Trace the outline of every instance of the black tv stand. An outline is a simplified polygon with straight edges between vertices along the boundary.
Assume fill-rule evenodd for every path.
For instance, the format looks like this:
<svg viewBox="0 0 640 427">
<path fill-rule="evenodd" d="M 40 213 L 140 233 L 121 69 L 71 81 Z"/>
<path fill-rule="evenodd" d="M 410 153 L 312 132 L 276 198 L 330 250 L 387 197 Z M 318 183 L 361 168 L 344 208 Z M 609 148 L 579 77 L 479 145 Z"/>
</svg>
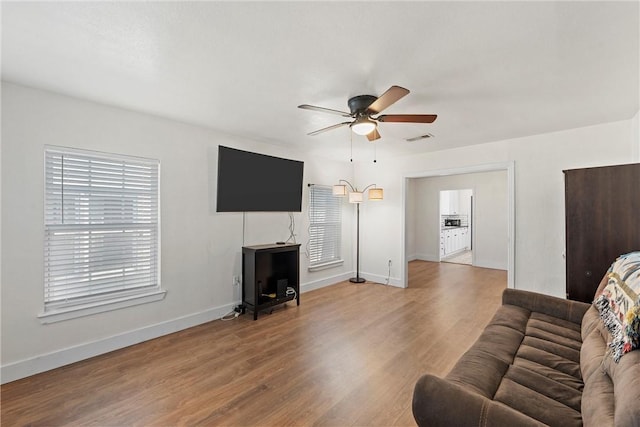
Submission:
<svg viewBox="0 0 640 427">
<path fill-rule="evenodd" d="M 246 246 L 242 248 L 242 280 L 243 286 L 242 291 L 243 307 L 253 312 L 254 320 L 257 320 L 259 311 L 294 300 L 294 298 L 300 306 L 299 274 L 299 250 L 300 244 L 268 244 L 264 245 Z"/>
</svg>

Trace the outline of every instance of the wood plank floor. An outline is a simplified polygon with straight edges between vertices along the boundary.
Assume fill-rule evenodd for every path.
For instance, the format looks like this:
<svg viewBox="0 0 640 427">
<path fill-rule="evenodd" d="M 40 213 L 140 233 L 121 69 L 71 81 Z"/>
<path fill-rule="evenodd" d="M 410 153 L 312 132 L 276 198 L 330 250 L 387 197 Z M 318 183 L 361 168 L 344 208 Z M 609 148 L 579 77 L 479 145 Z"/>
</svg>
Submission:
<svg viewBox="0 0 640 427">
<path fill-rule="evenodd" d="M 292 303 L 254 321 L 248 314 L 228 322 L 216 321 L 1 386 L 1 423 L 6 426 L 113 425 L 165 426 L 184 425 L 273 425 L 398 426 L 415 425 L 411 411 L 411 401 L 414 383 L 425 372 L 444 375 L 478 336 L 500 303 L 500 294 L 506 286 L 506 272 L 463 265 L 415 261 L 410 263 L 409 289 L 401 289 L 372 283 L 356 284 L 345 282 L 303 294 L 299 308 Z"/>
</svg>

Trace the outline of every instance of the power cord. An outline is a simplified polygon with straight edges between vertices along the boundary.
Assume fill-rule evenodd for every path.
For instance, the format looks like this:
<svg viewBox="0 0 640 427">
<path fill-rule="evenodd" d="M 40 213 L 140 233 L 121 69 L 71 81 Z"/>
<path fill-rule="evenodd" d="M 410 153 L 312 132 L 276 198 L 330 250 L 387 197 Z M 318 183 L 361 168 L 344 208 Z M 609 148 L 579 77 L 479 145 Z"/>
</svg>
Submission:
<svg viewBox="0 0 640 427">
<path fill-rule="evenodd" d="M 292 212 L 288 213 L 290 221 L 289 228 L 290 233 L 289 237 L 286 241 L 286 243 L 292 243 L 296 244 L 295 231 L 295 222 L 294 217 Z"/>
<path fill-rule="evenodd" d="M 384 283 L 388 286 L 390 281 L 391 267 L 391 260 L 389 260 L 388 263 L 388 275 L 386 279 L 386 283 Z"/>
<path fill-rule="evenodd" d="M 240 313 L 234 309 L 234 310 L 224 315 L 219 319 L 223 321 L 228 321 L 233 320 L 238 317 L 239 317 Z"/>
</svg>

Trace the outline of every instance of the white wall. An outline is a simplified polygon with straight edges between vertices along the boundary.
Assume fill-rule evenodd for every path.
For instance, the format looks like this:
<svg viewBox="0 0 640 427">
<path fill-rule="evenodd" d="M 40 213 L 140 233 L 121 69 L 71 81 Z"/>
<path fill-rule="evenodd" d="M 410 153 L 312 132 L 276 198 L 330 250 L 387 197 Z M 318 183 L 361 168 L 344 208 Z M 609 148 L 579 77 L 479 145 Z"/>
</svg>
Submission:
<svg viewBox="0 0 640 427">
<path fill-rule="evenodd" d="M 349 164 L 308 157 L 305 153 L 229 136 L 203 128 L 11 84 L 2 83 L 2 247 L 1 293 L 2 325 L 2 381 L 7 381 L 220 317 L 241 300 L 241 289 L 232 287 L 232 276 L 241 274 L 242 213 L 215 213 L 210 200 L 215 197 L 218 144 L 305 161 L 304 183 L 332 184 L 340 178 L 351 179 L 352 168 Z M 162 301 L 42 326 L 36 316 L 43 311 L 43 161 L 45 144 L 155 158 L 161 161 L 162 286 L 168 293 Z M 343 236 L 344 266 L 312 273 L 307 272 L 307 258 L 301 255 L 301 282 L 305 290 L 343 280 L 351 275 L 352 210 L 345 203 Z M 245 244 L 266 243 L 287 239 L 289 222 L 287 213 L 248 213 L 246 219 Z M 305 185 L 303 196 L 303 213 L 296 213 L 296 233 L 303 252 L 307 238 L 308 189 Z"/>
<path fill-rule="evenodd" d="M 407 258 L 433 261 L 439 261 L 440 233 L 440 217 L 438 208 L 440 191 L 472 189 L 474 197 L 473 247 L 476 266 L 507 270 L 508 253 L 507 249 L 508 237 L 507 171 L 493 171 L 438 177 L 415 178 L 407 180 L 415 187 L 412 197 L 407 196 L 406 216 L 413 215 L 413 229 L 409 229 L 406 238 L 414 239 L 413 254 L 407 250 Z M 411 208 L 415 211 L 410 213 Z"/>
<path fill-rule="evenodd" d="M 404 284 L 402 262 L 404 229 L 402 198 L 404 176 L 415 176 L 425 172 L 460 168 L 513 161 L 515 165 L 515 287 L 563 297 L 565 293 L 565 264 L 562 255 L 564 248 L 564 180 L 562 171 L 566 169 L 629 163 L 634 161 L 634 151 L 638 141 L 632 141 L 631 120 L 616 122 L 557 132 L 393 159 L 379 159 L 377 165 L 362 163 L 356 165 L 356 179 L 360 182 L 375 182 L 385 188 L 385 201 L 375 207 L 367 205 L 361 232 L 366 236 L 367 250 L 363 251 L 361 261 L 363 274 L 374 277 L 386 275 L 386 259 L 394 259 L 391 284 Z"/>
<path fill-rule="evenodd" d="M 634 153 L 633 156 L 635 162 L 640 162 L 640 110 L 634 117 L 631 121 L 632 131 L 631 129 L 631 134 Z"/>
</svg>

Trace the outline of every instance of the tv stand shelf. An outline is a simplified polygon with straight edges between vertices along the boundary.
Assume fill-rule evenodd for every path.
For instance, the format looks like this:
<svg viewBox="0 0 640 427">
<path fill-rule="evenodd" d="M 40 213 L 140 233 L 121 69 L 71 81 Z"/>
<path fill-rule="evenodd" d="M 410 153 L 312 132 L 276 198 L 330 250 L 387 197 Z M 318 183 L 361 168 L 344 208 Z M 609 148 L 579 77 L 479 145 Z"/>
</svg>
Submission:
<svg viewBox="0 0 640 427">
<path fill-rule="evenodd" d="M 242 248 L 242 295 L 244 308 L 253 312 L 254 320 L 257 320 L 259 311 L 294 300 L 300 305 L 299 279 L 299 250 L 300 244 L 269 244 L 265 245 L 246 246 Z"/>
</svg>

